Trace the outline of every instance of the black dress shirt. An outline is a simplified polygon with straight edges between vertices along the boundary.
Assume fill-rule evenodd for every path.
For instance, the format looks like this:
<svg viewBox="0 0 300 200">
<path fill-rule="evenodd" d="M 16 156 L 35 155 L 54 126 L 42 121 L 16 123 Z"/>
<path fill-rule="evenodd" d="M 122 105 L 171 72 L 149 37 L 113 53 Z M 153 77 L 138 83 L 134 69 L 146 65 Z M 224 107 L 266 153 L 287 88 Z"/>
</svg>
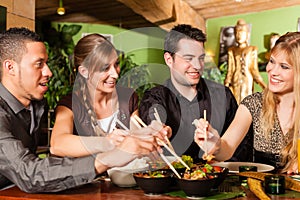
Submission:
<svg viewBox="0 0 300 200">
<path fill-rule="evenodd" d="M 0 83 L 0 189 L 8 185 L 14 183 L 23 191 L 32 193 L 41 192 L 54 192 L 63 190 L 90 182 L 95 178 L 94 157 L 92 156 L 80 158 L 67 158 L 49 157 L 42 159 L 36 156 L 35 152 L 37 147 L 37 143 L 40 131 L 40 125 L 41 117 L 44 111 L 44 103 L 41 101 L 32 101 L 33 113 L 35 120 L 34 127 L 31 128 L 32 132 L 30 133 L 30 114 L 26 108 Z"/>
<path fill-rule="evenodd" d="M 215 88 L 211 88 L 209 89 L 207 84 L 209 81 L 201 78 L 197 87 L 197 94 L 194 99 L 190 101 L 180 94 L 176 89 L 170 80 L 167 80 L 164 86 L 161 85 L 146 91 L 140 104 L 139 110 L 139 114 L 143 121 L 147 122 L 149 124 L 154 118 L 152 113 L 154 108 L 156 108 L 163 122 L 172 128 L 172 136 L 170 139 L 173 145 L 173 141 L 177 134 L 181 134 L 180 141 L 177 145 L 174 146 L 176 152 L 182 155 L 190 155 L 196 162 L 200 160 L 203 153 L 193 139 L 195 127 L 192 123 L 194 119 L 203 118 L 203 110 L 207 110 L 207 118 L 211 123 L 212 106 L 221 106 L 219 105 L 212 105 L 212 98 L 223 98 L 218 101 L 223 102 L 222 107 L 226 106 L 220 110 L 220 114 L 222 123 L 218 133 L 222 136 L 234 118 L 237 108 L 237 104 L 235 99 L 229 88 L 226 87 L 220 84 L 210 82 L 210 85 L 214 85 L 217 89 L 225 91 L 224 95 L 219 95 L 219 97 L 211 96 L 210 91 L 215 90 Z M 233 160 L 243 160 L 245 150 L 239 150 L 238 158 L 233 157 Z M 222 109 L 225 111 L 224 115 L 222 115 Z M 215 129 L 217 125 L 211 124 Z"/>
</svg>

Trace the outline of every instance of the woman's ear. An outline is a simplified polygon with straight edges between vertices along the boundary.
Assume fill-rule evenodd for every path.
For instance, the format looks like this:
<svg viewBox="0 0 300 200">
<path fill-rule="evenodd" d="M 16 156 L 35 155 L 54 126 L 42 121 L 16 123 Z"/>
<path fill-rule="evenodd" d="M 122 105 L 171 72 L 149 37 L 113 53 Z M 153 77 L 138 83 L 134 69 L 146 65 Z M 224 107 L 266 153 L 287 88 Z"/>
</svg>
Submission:
<svg viewBox="0 0 300 200">
<path fill-rule="evenodd" d="M 88 69 L 86 67 L 80 66 L 78 68 L 78 72 L 86 79 L 88 79 Z"/>
</svg>

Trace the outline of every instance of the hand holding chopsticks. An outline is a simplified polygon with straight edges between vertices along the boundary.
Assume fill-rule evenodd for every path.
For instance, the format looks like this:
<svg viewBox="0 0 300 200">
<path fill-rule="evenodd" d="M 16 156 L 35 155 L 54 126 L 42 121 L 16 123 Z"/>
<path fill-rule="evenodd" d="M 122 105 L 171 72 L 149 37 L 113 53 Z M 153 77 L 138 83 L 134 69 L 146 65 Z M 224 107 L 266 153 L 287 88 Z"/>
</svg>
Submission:
<svg viewBox="0 0 300 200">
<path fill-rule="evenodd" d="M 159 144 L 162 144 L 175 158 L 180 162 L 189 170 L 190 170 L 190 167 L 180 158 L 182 157 L 180 157 L 172 150 L 161 140 L 158 138 L 156 138 Z"/>
<path fill-rule="evenodd" d="M 180 162 L 189 170 L 190 170 L 190 168 L 175 152 L 175 151 L 170 148 L 164 141 L 157 137 L 156 138 L 157 142 L 161 145 L 162 145 Z M 142 121 L 136 114 L 131 120 L 135 123 L 141 122 L 143 123 L 141 123 L 143 127 L 147 127 L 148 126 L 144 123 Z M 171 164 L 171 166 L 166 162 L 172 170 L 173 166 Z M 164 156 L 163 154 L 159 154 L 162 156 L 162 155 Z M 173 148 L 172 145 L 171 147 Z"/>
<path fill-rule="evenodd" d="M 193 123 L 196 127 L 194 138 L 194 140 L 198 145 L 204 152 L 203 159 L 209 161 L 210 161 L 216 156 L 212 155 L 217 152 L 219 150 L 221 142 L 220 141 L 220 136 L 218 133 L 218 131 L 213 128 L 209 125 L 209 123 L 206 118 L 206 110 L 204 110 L 204 115 L 203 119 L 195 119 Z"/>
<path fill-rule="evenodd" d="M 179 179 L 181 178 L 181 177 L 174 167 L 173 166 L 165 156 L 161 153 L 160 154 L 161 157 L 164 161 L 170 168 Z"/>
<path fill-rule="evenodd" d="M 155 119 L 161 124 L 162 124 L 162 122 L 158 113 L 157 109 L 155 107 L 154 110 L 155 111 L 154 114 Z M 166 141 L 168 145 L 172 151 L 175 151 L 167 135 L 165 135 L 164 138 Z"/>
</svg>

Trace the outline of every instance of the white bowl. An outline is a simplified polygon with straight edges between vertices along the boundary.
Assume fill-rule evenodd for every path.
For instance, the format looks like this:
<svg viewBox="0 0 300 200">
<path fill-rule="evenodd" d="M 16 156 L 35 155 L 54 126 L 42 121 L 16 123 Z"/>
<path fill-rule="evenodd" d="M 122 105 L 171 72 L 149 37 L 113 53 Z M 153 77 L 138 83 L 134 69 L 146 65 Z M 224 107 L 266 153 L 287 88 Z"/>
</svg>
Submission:
<svg viewBox="0 0 300 200">
<path fill-rule="evenodd" d="M 107 171 L 110 178 L 112 182 L 113 183 L 118 186 L 121 187 L 131 187 L 136 186 L 136 182 L 133 176 L 133 173 L 139 172 L 143 171 L 148 170 L 148 164 L 147 164 L 145 159 L 143 158 L 139 158 L 141 159 L 136 159 L 131 162 L 127 165 L 123 167 L 118 167 L 112 168 Z"/>
</svg>

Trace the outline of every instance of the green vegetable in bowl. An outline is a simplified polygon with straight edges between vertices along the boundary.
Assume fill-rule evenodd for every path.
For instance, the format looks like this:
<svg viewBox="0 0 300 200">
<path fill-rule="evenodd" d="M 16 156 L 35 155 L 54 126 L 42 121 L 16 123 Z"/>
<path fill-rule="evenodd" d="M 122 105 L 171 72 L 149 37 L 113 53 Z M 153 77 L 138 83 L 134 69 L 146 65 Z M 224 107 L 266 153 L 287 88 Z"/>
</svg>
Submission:
<svg viewBox="0 0 300 200">
<path fill-rule="evenodd" d="M 151 172 L 151 175 L 149 172 L 150 176 L 150 177 L 157 178 L 165 177 L 165 175 L 160 171 L 153 171 L 155 172 Z"/>
<path fill-rule="evenodd" d="M 204 165 L 205 171 L 207 173 L 209 173 L 213 172 L 213 167 L 211 165 L 207 164 Z"/>
<path fill-rule="evenodd" d="M 193 165 L 193 160 L 191 156 L 186 155 L 182 155 L 181 158 L 189 167 L 192 167 Z M 181 163 L 178 161 L 174 162 L 172 164 L 175 169 L 185 168 L 185 166 Z"/>
</svg>

